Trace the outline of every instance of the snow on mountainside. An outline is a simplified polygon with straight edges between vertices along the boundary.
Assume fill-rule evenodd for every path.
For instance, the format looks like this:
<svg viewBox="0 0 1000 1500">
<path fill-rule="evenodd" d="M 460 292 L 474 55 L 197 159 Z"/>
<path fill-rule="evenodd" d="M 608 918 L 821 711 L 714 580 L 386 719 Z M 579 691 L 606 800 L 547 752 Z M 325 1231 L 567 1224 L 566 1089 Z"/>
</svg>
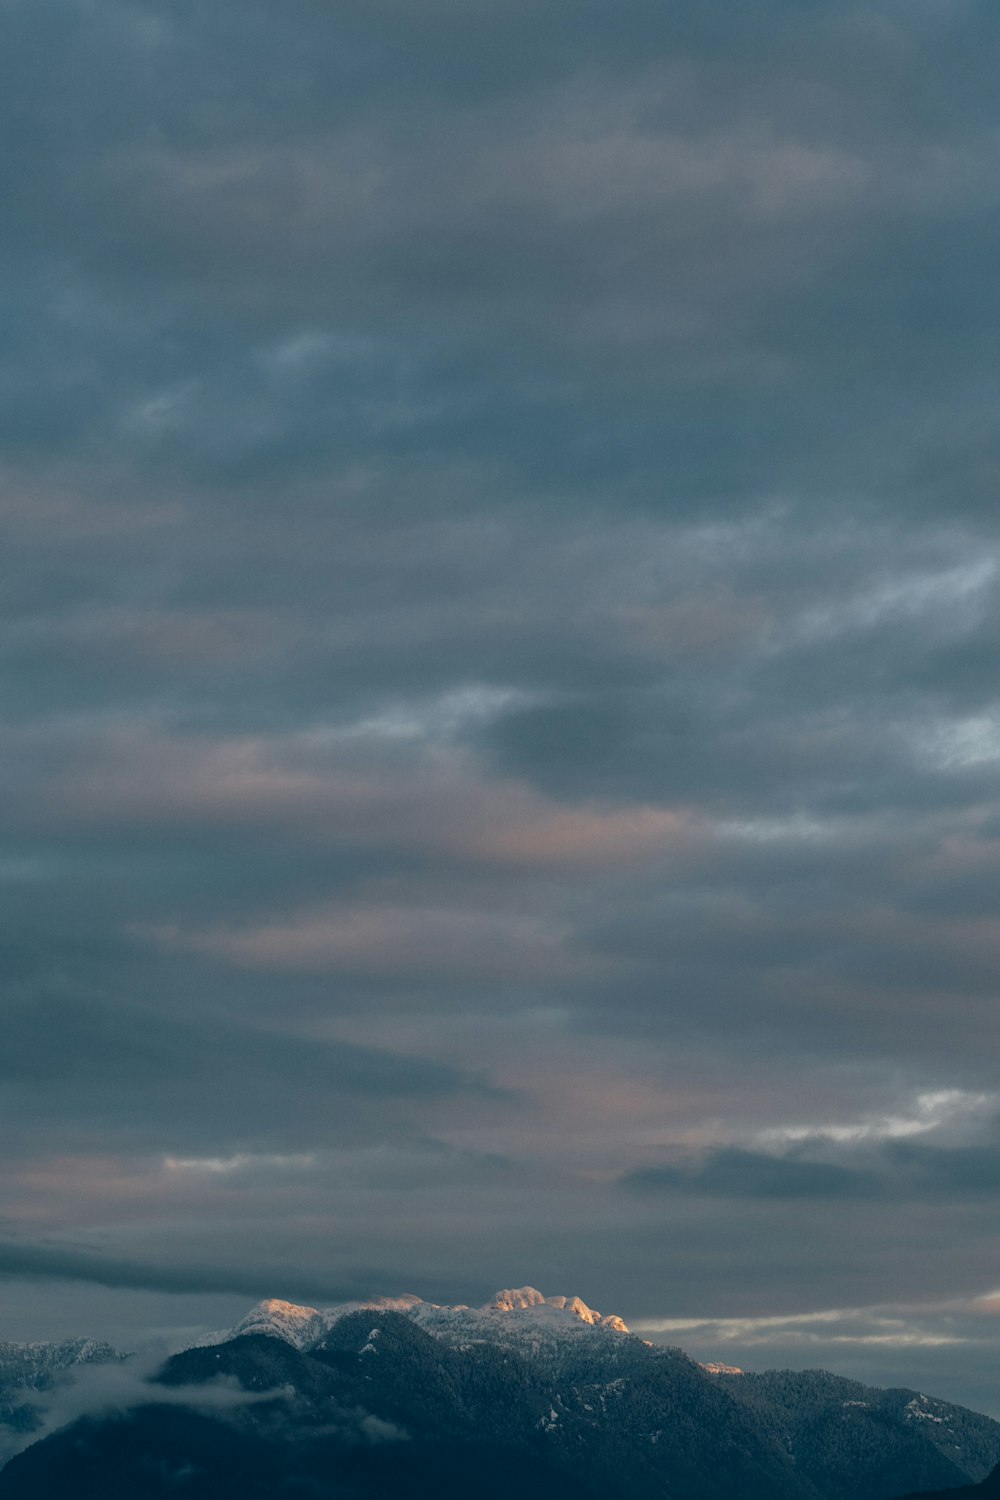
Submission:
<svg viewBox="0 0 1000 1500">
<path fill-rule="evenodd" d="M 55 1375 L 77 1365 L 110 1362 L 121 1358 L 120 1354 L 108 1344 L 89 1339 L 81 1338 L 59 1342 L 41 1342 L 19 1343 L 0 1341 L 0 1389 L 23 1387 L 38 1389 Z"/>
<path fill-rule="evenodd" d="M 262 1334 L 279 1338 L 302 1351 L 315 1347 L 338 1321 L 350 1313 L 364 1309 L 399 1312 L 442 1341 L 461 1348 L 482 1341 L 499 1342 L 515 1341 L 520 1347 L 541 1348 L 586 1332 L 629 1334 L 628 1326 L 616 1315 L 601 1315 L 577 1297 L 546 1297 L 533 1287 L 502 1290 L 479 1309 L 464 1305 L 444 1306 L 427 1302 L 412 1294 L 345 1303 L 319 1309 L 272 1299 L 262 1301 L 230 1331 L 211 1334 L 197 1342 L 203 1347 L 249 1334 Z"/>
<path fill-rule="evenodd" d="M 0 1341 L 0 1455 L 6 1447 L 5 1440 L 10 1431 L 30 1432 L 38 1425 L 38 1414 L 32 1402 L 35 1392 L 40 1395 L 51 1389 L 80 1366 L 118 1362 L 124 1357 L 108 1344 L 89 1339 L 79 1338 L 60 1342 L 19 1343 Z"/>
</svg>

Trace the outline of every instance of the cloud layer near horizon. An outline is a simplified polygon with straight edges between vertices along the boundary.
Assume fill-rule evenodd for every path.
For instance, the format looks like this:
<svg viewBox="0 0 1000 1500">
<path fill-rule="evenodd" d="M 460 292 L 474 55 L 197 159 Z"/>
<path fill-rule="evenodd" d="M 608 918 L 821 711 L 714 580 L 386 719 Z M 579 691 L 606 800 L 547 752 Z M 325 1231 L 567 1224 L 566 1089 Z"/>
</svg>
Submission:
<svg viewBox="0 0 1000 1500">
<path fill-rule="evenodd" d="M 986 3 L 756 4 L 344 0 L 336 6 L 12 0 L 0 19 L 0 120 L 16 148 L 4 156 L 2 423 L 3 902 L 0 1271 L 26 1287 L 8 1333 L 37 1337 L 87 1323 L 89 1285 L 150 1290 L 149 1323 L 163 1323 L 162 1292 L 206 1295 L 205 1322 L 226 1322 L 221 1295 L 408 1291 L 462 1301 L 526 1280 L 662 1325 L 685 1320 L 701 1352 L 797 1348 L 782 1320 L 847 1307 L 849 1327 L 807 1356 L 866 1377 L 901 1376 L 997 1408 L 981 1374 L 999 1343 L 983 1297 L 995 1287 L 1000 1153 L 996 1010 L 1000 857 L 996 365 L 998 16 Z M 886 1306 L 957 1307 L 968 1380 L 931 1339 L 889 1350 Z"/>
</svg>

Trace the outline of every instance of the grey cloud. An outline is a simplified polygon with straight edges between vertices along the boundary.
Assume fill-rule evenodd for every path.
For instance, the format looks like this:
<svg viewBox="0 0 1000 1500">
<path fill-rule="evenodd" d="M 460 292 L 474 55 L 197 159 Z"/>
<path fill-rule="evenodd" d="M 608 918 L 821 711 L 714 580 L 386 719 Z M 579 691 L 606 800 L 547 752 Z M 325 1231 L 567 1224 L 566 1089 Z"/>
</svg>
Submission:
<svg viewBox="0 0 1000 1500">
<path fill-rule="evenodd" d="M 279 1150 L 291 1144 L 379 1138 L 405 1129 L 421 1109 L 470 1090 L 473 1096 L 504 1099 L 486 1080 L 441 1062 L 211 1020 L 187 1021 L 131 1008 L 55 1000 L 9 1006 L 4 1013 L 5 1045 L 0 1069 L 8 1085 L 7 1127 L 12 1136 L 29 1130 L 49 1134 L 57 1125 L 117 1136 L 134 1145 L 207 1146 L 210 1154 L 229 1149 Z"/>
<path fill-rule="evenodd" d="M 820 1137 L 800 1141 L 784 1150 L 762 1151 L 733 1146 L 715 1147 L 697 1159 L 675 1164 L 646 1166 L 621 1177 L 621 1187 L 637 1193 L 690 1194 L 737 1199 L 865 1199 L 961 1202 L 1000 1198 L 1000 1145 L 994 1120 L 987 1140 L 950 1146 L 930 1138 L 888 1139 L 876 1144 L 834 1145 Z"/>
<path fill-rule="evenodd" d="M 266 1295 L 279 1283 L 292 1296 L 333 1302 L 371 1295 L 370 1282 L 359 1278 L 342 1280 L 289 1276 L 277 1266 L 262 1266 L 256 1270 L 240 1266 L 198 1266 L 178 1264 L 152 1264 L 105 1256 L 67 1246 L 8 1241 L 0 1243 L 0 1276 L 33 1281 L 73 1281 L 111 1288 L 183 1293 L 239 1293 L 256 1298 Z M 374 1283 L 387 1273 L 380 1271 L 372 1273 Z"/>
<path fill-rule="evenodd" d="M 803 1160 L 796 1156 L 775 1156 L 731 1147 L 712 1151 L 697 1166 L 689 1168 L 668 1166 L 643 1168 L 624 1177 L 621 1182 L 625 1188 L 640 1192 L 683 1192 L 718 1194 L 728 1197 L 791 1198 L 834 1198 L 863 1196 L 878 1190 L 875 1176 L 834 1163 Z"/>
<path fill-rule="evenodd" d="M 899 1141 L 886 1148 L 887 1161 L 891 1171 L 897 1174 L 908 1189 L 919 1195 L 957 1199 L 972 1196 L 984 1195 L 995 1200 L 1000 1192 L 1000 1142 L 995 1139 L 992 1143 L 949 1147 L 929 1145 L 916 1141 Z"/>
<path fill-rule="evenodd" d="M 803 410 L 799 383 L 781 372 L 823 350 L 823 381 L 857 349 L 837 334 L 847 324 L 861 337 L 881 317 L 890 336 L 871 339 L 867 355 L 890 361 L 894 382 L 912 382 L 913 311 L 932 272 L 953 261 L 955 212 L 979 213 L 980 149 L 964 118 L 923 119 L 897 88 L 895 120 L 868 74 L 860 108 L 852 20 L 828 28 L 841 45 L 784 51 L 778 43 L 799 31 L 785 7 L 773 7 L 775 33 L 765 60 L 742 27 L 701 25 L 690 11 L 666 22 L 657 6 L 636 5 L 632 21 L 557 24 L 558 6 L 529 18 L 486 7 L 476 17 L 477 46 L 470 46 L 469 17 L 413 33 L 398 13 L 313 21 L 309 47 L 301 25 L 259 9 L 255 31 L 241 10 L 228 45 L 232 80 L 227 108 L 209 107 L 194 34 L 203 31 L 208 56 L 234 28 L 235 10 L 205 28 L 199 22 L 117 25 L 142 67 L 129 74 L 80 27 L 123 114 L 116 126 L 95 120 L 100 166 L 72 179 L 88 235 L 79 236 L 88 277 L 110 266 L 117 297 L 127 285 L 205 288 L 215 304 L 235 292 L 250 322 L 309 315 L 311 322 L 406 320 L 426 349 L 428 318 L 435 326 L 429 364 L 418 356 L 420 421 L 408 424 L 425 454 L 435 418 L 426 397 L 436 386 L 447 425 L 433 447 L 471 446 L 495 463 L 515 424 L 526 471 L 543 462 L 547 488 L 577 488 L 596 472 L 606 486 L 627 451 L 631 483 L 648 503 L 662 487 L 662 452 L 673 454 L 672 509 L 687 495 L 731 492 L 748 467 L 760 492 L 772 457 L 794 463 L 790 442 L 768 407 L 787 402 L 792 431 L 813 424 L 811 451 L 855 465 L 835 431 L 815 426 L 825 389 Z M 346 437 L 341 395 L 318 388 L 274 427 L 280 396 L 234 407 L 232 366 L 192 402 L 215 432 L 263 471 L 298 463 L 326 427 L 325 463 Z M 556 402 L 523 366 L 499 383 L 476 352 L 454 382 L 455 356 L 435 354 L 446 328 L 464 344 L 487 316 L 495 337 L 514 327 L 523 342 L 561 310 L 577 356 L 580 339 L 602 347 Z M 469 87 L 478 67 L 514 53 L 484 47 L 489 33 L 524 37 L 506 91 L 473 109 L 467 92 L 449 100 L 445 59 L 454 45 Z M 965 97 L 976 98 L 962 44 L 970 23 L 934 24 L 936 56 L 962 68 Z M 349 91 L 329 90 L 324 58 L 352 56 L 367 93 L 352 117 Z M 173 449 L 217 476 L 228 460 L 190 431 Z M 888 17 L 865 38 L 899 72 L 900 17 Z M 657 32 L 668 64 L 649 80 L 637 65 L 635 36 Z M 953 284 L 932 287 L 954 325 L 969 278 L 956 266 Z M 649 344 L 651 329 L 668 348 L 633 365 L 613 359 L 616 347 Z M 935 141 L 943 130 L 961 170 L 946 171 L 930 146 L 923 158 L 911 140 Z M 804 62 L 832 107 L 805 110 Z M 409 57 L 405 81 L 386 99 L 384 66 Z M 701 393 L 689 390 L 691 356 L 711 351 Z M 883 486 L 901 483 L 891 456 L 879 452 L 875 466 Z M 188 368 L 207 369 L 203 311 Z M 912 200 L 932 219 L 931 244 L 914 235 Z M 384 452 L 394 440 L 369 414 L 361 429 Z M 482 393 L 456 432 L 459 388 Z M 776 129 L 747 133 L 766 97 Z M 297 79 L 296 110 L 281 106 L 280 77 Z M 599 387 L 604 434 L 584 420 Z M 859 175 L 864 190 L 845 212 L 840 194 Z M 775 233 L 768 193 L 793 219 Z M 433 107 L 419 58 L 436 62 Z M 673 398 L 666 408 L 657 396 L 675 359 L 684 366 L 668 377 Z M 154 340 L 160 373 L 176 338 Z M 809 177 L 833 176 L 832 205 Z M 873 286 L 885 288 L 873 321 L 867 303 Z M 703 101 L 712 95 L 725 117 L 710 121 Z M 709 437 L 718 420 L 728 424 L 728 444 Z M 855 264 L 843 275 L 843 246 L 852 245 Z M 393 126 L 372 129 L 381 108 Z M 600 212 L 610 188 L 615 212 Z M 592 233 L 575 233 L 581 212 Z M 247 465 L 230 473 L 249 483 Z"/>
<path fill-rule="evenodd" d="M 349 0 L 336 6 L 18 2 L 3 9 L 0 125 L 5 134 L 0 421 L 4 422 L 2 627 L 5 1190 L 10 1234 L 99 1246 L 122 1276 L 204 1265 L 258 1286 L 250 1245 L 308 1295 L 337 1245 L 337 1265 L 373 1263 L 381 1248 L 446 1298 L 524 1279 L 650 1312 L 664 1296 L 695 1311 L 834 1305 L 848 1264 L 858 1307 L 884 1302 L 887 1281 L 928 1297 L 986 1290 L 993 1268 L 992 1140 L 985 1131 L 848 1149 L 760 1146 L 767 1130 L 890 1113 L 913 1094 L 992 1089 L 998 805 L 995 172 L 997 17 L 984 2 L 856 5 L 462 0 Z"/>
</svg>

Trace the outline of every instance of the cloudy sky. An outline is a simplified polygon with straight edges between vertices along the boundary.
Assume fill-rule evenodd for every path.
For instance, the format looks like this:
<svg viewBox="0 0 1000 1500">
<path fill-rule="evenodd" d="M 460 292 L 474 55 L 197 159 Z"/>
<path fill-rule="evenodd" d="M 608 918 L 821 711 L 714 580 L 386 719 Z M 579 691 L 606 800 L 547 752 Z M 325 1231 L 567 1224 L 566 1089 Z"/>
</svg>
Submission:
<svg viewBox="0 0 1000 1500">
<path fill-rule="evenodd" d="M 819 1365 L 1000 1410 L 1000 1041 L 997 1030 L 1000 865 L 999 514 L 1000 15 L 988 0 L 294 0 L 1 0 L 2 310 L 3 1031 L 0 1052 L 0 1336 L 177 1337 L 234 1319 L 263 1294 L 316 1302 L 377 1291 L 468 1301 L 523 1281 L 586 1300 L 698 1355 L 756 1367 Z"/>
</svg>

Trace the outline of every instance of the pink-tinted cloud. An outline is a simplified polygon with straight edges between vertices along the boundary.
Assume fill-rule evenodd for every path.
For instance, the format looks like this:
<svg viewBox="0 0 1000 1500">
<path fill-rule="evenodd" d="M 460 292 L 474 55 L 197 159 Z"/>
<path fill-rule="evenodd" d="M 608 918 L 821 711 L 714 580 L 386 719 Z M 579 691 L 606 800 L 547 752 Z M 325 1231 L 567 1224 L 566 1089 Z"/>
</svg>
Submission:
<svg viewBox="0 0 1000 1500">
<path fill-rule="evenodd" d="M 146 934 L 167 949 L 200 952 L 245 967 L 360 974 L 461 978 L 483 981 L 547 979 L 566 979 L 593 970 L 596 960 L 569 947 L 567 930 L 541 918 L 458 910 L 373 906 L 308 910 L 252 926 L 194 931 L 151 927 Z"/>
<path fill-rule="evenodd" d="M 307 840 L 414 849 L 477 862 L 544 869 L 625 865 L 685 852 L 697 841 L 696 821 L 686 809 L 645 805 L 618 807 L 589 802 L 566 806 L 509 777 L 488 779 L 469 754 L 420 747 L 401 765 L 391 735 L 360 737 L 351 730 L 293 737 L 216 739 L 170 735 L 137 724 L 99 733 L 73 769 L 59 774 L 50 790 L 59 815 L 86 824 L 97 822 L 124 825 L 272 826 Z"/>
</svg>

